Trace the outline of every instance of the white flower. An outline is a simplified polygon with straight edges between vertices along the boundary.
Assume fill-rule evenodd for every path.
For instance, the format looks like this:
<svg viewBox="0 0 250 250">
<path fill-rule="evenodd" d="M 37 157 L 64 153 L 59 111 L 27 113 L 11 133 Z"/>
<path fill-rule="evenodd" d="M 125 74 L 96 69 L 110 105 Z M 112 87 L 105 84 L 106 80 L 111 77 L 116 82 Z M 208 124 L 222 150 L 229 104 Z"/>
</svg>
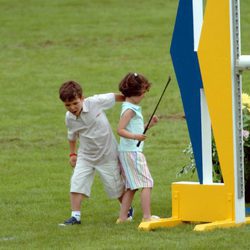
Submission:
<svg viewBox="0 0 250 250">
<path fill-rule="evenodd" d="M 246 130 L 243 130 L 243 137 L 244 139 L 248 139 L 250 132 Z"/>
</svg>

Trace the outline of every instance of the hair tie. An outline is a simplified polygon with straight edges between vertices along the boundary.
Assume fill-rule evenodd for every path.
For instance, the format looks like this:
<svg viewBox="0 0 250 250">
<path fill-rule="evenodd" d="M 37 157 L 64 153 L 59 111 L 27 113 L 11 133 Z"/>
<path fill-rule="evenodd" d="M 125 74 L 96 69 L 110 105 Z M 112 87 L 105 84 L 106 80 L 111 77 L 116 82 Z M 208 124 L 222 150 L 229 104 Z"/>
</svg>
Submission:
<svg viewBox="0 0 250 250">
<path fill-rule="evenodd" d="M 134 73 L 134 76 L 137 77 L 139 75 L 136 73 Z"/>
</svg>

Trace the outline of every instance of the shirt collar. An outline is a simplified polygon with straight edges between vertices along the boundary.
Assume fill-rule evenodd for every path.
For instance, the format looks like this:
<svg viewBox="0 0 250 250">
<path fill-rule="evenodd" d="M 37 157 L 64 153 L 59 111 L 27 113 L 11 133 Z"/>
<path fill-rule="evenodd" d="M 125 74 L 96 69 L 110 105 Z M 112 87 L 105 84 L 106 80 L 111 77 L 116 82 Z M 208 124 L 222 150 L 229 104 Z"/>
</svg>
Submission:
<svg viewBox="0 0 250 250">
<path fill-rule="evenodd" d="M 130 103 L 132 102 L 126 102 L 126 101 L 122 103 L 125 105 L 127 105 L 134 108 L 136 110 L 141 110 L 141 106 L 140 106 L 136 104 Z"/>
<path fill-rule="evenodd" d="M 80 112 L 85 113 L 89 112 L 89 107 L 87 106 L 85 101 L 83 101 L 83 104 L 82 111 Z"/>
</svg>

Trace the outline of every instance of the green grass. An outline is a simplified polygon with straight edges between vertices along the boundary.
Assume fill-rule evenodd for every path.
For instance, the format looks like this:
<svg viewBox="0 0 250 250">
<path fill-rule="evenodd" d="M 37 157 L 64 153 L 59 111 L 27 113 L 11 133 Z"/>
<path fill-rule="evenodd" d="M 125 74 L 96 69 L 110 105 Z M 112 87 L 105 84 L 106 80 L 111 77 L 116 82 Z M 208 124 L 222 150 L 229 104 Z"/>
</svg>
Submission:
<svg viewBox="0 0 250 250">
<path fill-rule="evenodd" d="M 94 183 L 91 198 L 82 205 L 82 226 L 60 229 L 57 225 L 70 215 L 69 192 L 69 182 L 72 171 L 68 164 L 68 147 L 64 122 L 65 109 L 58 98 L 58 89 L 61 83 L 69 79 L 74 79 L 82 83 L 86 96 L 98 93 L 117 91 L 119 81 L 129 71 L 141 72 L 146 75 L 154 85 L 142 104 L 145 120 L 149 117 L 169 74 L 173 80 L 157 113 L 161 118 L 160 124 L 149 132 L 145 152 L 155 183 L 152 195 L 152 212 L 162 217 L 171 217 L 171 183 L 178 180 L 196 179 L 196 176 L 177 178 L 175 173 L 188 161 L 182 153 L 189 141 L 185 120 L 170 118 L 171 115 L 184 114 L 169 52 L 178 1 L 174 0 L 125 1 L 105 0 L 82 1 L 78 0 L 21 0 L 0 0 L 0 50 L 0 112 L 1 116 L 0 131 L 0 179 L 0 249 L 182 249 L 246 249 L 250 247 L 249 238 L 250 227 L 246 226 L 238 228 L 201 233 L 192 232 L 194 225 L 186 224 L 170 229 L 160 229 L 153 232 L 141 232 L 136 229 L 142 217 L 138 193 L 134 202 L 136 212 L 135 222 L 128 225 L 115 225 L 119 209 L 118 202 L 108 199 L 97 175 Z M 242 0 L 242 54 L 249 54 L 250 48 L 249 39 L 249 4 Z M 120 103 L 107 113 L 115 132 L 120 112 Z M 250 93 L 249 73 L 243 73 L 243 90 Z"/>
</svg>

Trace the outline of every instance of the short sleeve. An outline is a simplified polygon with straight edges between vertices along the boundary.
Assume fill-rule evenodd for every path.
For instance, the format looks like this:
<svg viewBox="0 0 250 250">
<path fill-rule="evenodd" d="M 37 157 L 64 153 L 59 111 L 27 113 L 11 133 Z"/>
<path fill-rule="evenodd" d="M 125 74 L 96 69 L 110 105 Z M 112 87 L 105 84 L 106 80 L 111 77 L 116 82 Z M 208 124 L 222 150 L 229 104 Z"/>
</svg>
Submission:
<svg viewBox="0 0 250 250">
<path fill-rule="evenodd" d="M 106 110 L 112 108 L 115 104 L 115 94 L 113 93 L 109 93 L 107 94 L 103 94 L 95 95 L 92 97 L 99 106 L 101 109 Z"/>
<path fill-rule="evenodd" d="M 67 129 L 67 136 L 68 140 L 73 141 L 77 140 L 78 136 L 78 134 L 77 133 L 73 131 L 71 123 L 69 119 L 68 113 L 66 113 L 65 122 Z"/>
</svg>

